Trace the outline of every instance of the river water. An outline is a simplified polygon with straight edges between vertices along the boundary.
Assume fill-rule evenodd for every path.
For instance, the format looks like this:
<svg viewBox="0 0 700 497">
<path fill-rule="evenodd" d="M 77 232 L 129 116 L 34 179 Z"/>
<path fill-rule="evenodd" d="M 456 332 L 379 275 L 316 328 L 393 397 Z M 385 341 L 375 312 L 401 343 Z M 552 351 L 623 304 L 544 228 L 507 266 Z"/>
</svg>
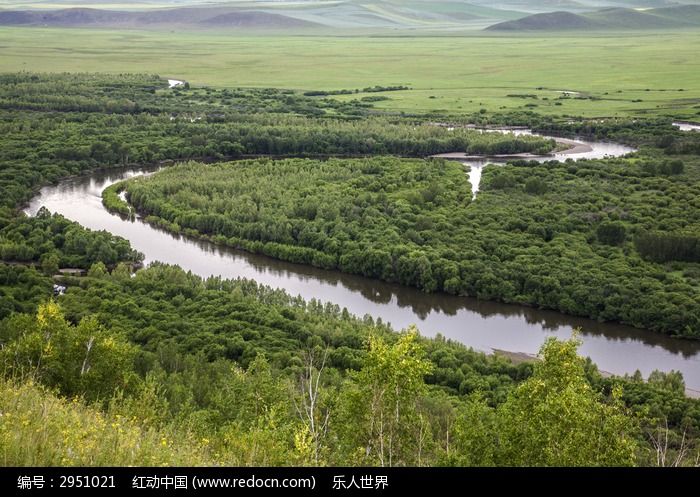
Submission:
<svg viewBox="0 0 700 497">
<path fill-rule="evenodd" d="M 158 261 L 178 265 L 201 276 L 219 275 L 226 278 L 245 277 L 273 287 L 285 289 L 288 293 L 335 303 L 360 316 L 367 314 L 389 323 L 397 330 L 415 323 L 423 335 L 434 337 L 437 333 L 488 353 L 495 349 L 535 355 L 547 336 L 568 338 L 574 328 L 580 328 L 581 354 L 590 356 L 601 370 L 616 374 L 632 373 L 638 369 L 646 376 L 654 369 L 682 371 L 689 388 L 700 391 L 700 343 L 666 337 L 658 334 L 625 326 L 572 317 L 556 312 L 440 294 L 426 294 L 414 289 L 356 276 L 278 261 L 264 256 L 254 255 L 171 234 L 150 226 L 139 219 L 129 221 L 107 212 L 101 204 L 101 193 L 104 188 L 120 180 L 154 170 L 145 168 L 123 168 L 93 173 L 89 176 L 68 179 L 55 186 L 44 187 L 24 211 L 33 216 L 43 206 L 91 229 L 105 230 L 128 239 L 134 248 L 145 254 L 147 263 Z"/>
<path fill-rule="evenodd" d="M 700 132 L 700 124 L 697 124 L 685 122 L 675 122 L 672 124 L 680 129 L 678 130 L 685 131 L 691 131 Z"/>
<path fill-rule="evenodd" d="M 608 157 L 618 157 L 634 151 L 634 149 L 628 146 L 611 142 L 594 142 L 581 139 L 571 140 L 557 139 L 562 143 L 573 146 L 571 149 L 556 153 L 546 156 L 527 158 L 527 160 L 534 160 L 540 162 L 551 160 L 564 161 L 568 159 L 574 160 L 585 159 L 600 159 Z M 488 165 L 502 165 L 507 163 L 508 159 L 503 159 L 492 158 L 488 159 L 472 159 L 460 161 L 471 168 L 468 175 L 472 190 L 473 199 L 478 194 L 483 169 Z M 511 129 L 510 132 L 516 135 L 528 135 L 543 136 L 526 129 Z M 487 131 L 496 132 L 503 132 L 504 130 L 493 129 Z"/>
</svg>

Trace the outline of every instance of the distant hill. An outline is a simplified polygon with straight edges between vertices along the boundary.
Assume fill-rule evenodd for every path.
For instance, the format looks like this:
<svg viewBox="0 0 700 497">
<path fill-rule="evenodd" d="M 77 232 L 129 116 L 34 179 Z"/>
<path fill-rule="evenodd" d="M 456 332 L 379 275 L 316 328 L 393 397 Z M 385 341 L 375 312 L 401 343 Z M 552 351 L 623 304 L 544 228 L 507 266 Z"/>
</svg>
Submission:
<svg viewBox="0 0 700 497">
<path fill-rule="evenodd" d="M 682 17 L 674 18 L 655 15 L 656 9 L 640 11 L 624 8 L 609 8 L 584 15 L 589 19 L 606 27 L 620 29 L 658 29 L 682 27 L 693 25 L 693 23 L 684 21 Z M 700 6 L 693 7 L 700 12 Z M 663 10 L 674 10 L 672 8 Z"/>
<path fill-rule="evenodd" d="M 516 20 L 499 23 L 488 27 L 487 30 L 499 31 L 554 30 L 591 29 L 600 27 L 596 22 L 586 18 L 582 15 L 564 11 L 559 11 L 555 12 L 535 14 Z"/>
<path fill-rule="evenodd" d="M 319 27 L 316 23 L 298 19 L 275 13 L 222 8 L 189 7 L 183 8 L 143 11 L 120 11 L 85 8 L 74 8 L 52 11 L 0 11 L 0 25 L 9 26 L 87 27 L 109 27 L 148 28 L 153 27 L 204 28 L 252 28 L 259 29 L 304 28 Z"/>
<path fill-rule="evenodd" d="M 618 16 L 615 26 L 630 27 L 652 25 L 672 27 L 679 23 L 687 26 L 695 14 L 691 11 L 675 11 L 679 4 L 700 4 L 700 0 L 395 0 L 157 0 L 21 0 L 0 0 L 0 25 L 154 29 L 291 29 L 326 28 L 334 31 L 340 29 L 356 29 L 376 31 L 405 30 L 431 32 L 481 29 L 508 21 L 516 21 L 502 29 L 519 30 L 606 28 L 611 16 Z M 645 18 L 649 11 L 637 12 L 634 8 L 654 8 L 658 18 Z M 597 18 L 594 11 L 607 8 Z"/>
<path fill-rule="evenodd" d="M 683 5 L 675 7 L 654 9 L 653 11 L 654 15 L 661 17 L 673 19 L 679 21 L 688 22 L 696 24 L 700 24 L 700 5 Z"/>
<path fill-rule="evenodd" d="M 248 12 L 244 11 L 226 13 L 202 20 L 199 24 L 203 26 L 218 27 L 237 27 L 252 28 L 256 27 L 277 28 L 297 28 L 318 27 L 318 24 L 282 15 L 263 12 Z"/>
<path fill-rule="evenodd" d="M 635 30 L 640 29 L 668 29 L 690 27 L 700 27 L 700 5 L 684 5 L 680 6 L 643 10 L 637 10 L 626 8 L 608 8 L 592 12 L 582 13 L 575 13 L 563 11 L 535 14 L 518 19 L 495 24 L 485 29 L 493 31 L 551 31 L 625 29 Z"/>
<path fill-rule="evenodd" d="M 297 0 L 259 1 L 253 0 L 225 3 L 204 3 L 197 0 L 185 0 L 188 6 L 169 3 L 170 7 L 157 8 L 137 0 L 124 5 L 118 0 L 65 0 L 71 4 L 60 10 L 44 10 L 51 2 L 59 9 L 62 1 L 43 0 L 39 8 L 32 8 L 31 0 L 20 9 L 0 10 L 0 25 L 75 27 L 110 27 L 157 28 L 161 27 L 232 28 L 299 28 L 322 27 L 334 29 L 408 29 L 435 30 L 480 29 L 500 21 L 516 19 L 523 16 L 526 12 L 492 7 L 488 5 L 475 5 L 466 0 L 349 0 L 301 1 Z"/>
<path fill-rule="evenodd" d="M 699 0 L 499 0 L 496 2 L 493 0 L 468 0 L 472 3 L 480 5 L 488 5 L 493 6 L 497 5 L 501 9 L 509 9 L 523 12 L 527 14 L 542 13 L 549 13 L 563 11 L 579 13 L 608 8 L 631 8 L 629 9 L 671 7 L 680 5 L 699 4 Z"/>
<path fill-rule="evenodd" d="M 586 0 L 579 1 L 575 0 L 503 0 L 498 2 L 499 7 L 517 10 L 524 12 L 534 12 L 539 13 L 555 11 L 572 11 L 591 10 L 590 4 L 588 6 Z M 489 4 L 493 5 L 495 3 L 491 0 Z"/>
</svg>

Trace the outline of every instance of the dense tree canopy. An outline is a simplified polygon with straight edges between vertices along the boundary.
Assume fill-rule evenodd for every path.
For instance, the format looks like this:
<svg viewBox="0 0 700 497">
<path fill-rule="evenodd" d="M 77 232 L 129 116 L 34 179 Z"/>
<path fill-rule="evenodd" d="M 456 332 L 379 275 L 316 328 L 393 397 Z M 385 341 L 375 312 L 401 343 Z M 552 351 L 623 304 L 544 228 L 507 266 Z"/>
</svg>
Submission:
<svg viewBox="0 0 700 497">
<path fill-rule="evenodd" d="M 38 262 L 48 271 L 57 265 L 85 267 L 98 260 L 110 266 L 121 260 L 134 259 L 124 241 L 107 235 L 87 232 L 71 222 L 19 219 L 15 210 L 39 187 L 73 174 L 130 163 L 152 163 L 194 158 L 217 160 L 252 155 L 310 156 L 391 154 L 417 156 L 449 151 L 468 151 L 472 153 L 545 152 L 553 149 L 553 141 L 535 138 L 482 134 L 473 130 L 454 131 L 406 118 L 368 115 L 371 104 L 356 102 L 346 103 L 308 97 L 288 90 L 266 89 L 168 89 L 166 81 L 156 76 L 137 75 L 59 74 L 0 74 L 0 259 L 5 261 Z"/>
<path fill-rule="evenodd" d="M 0 323 L 0 366 L 7 379 L 1 381 L 3 414 L 11 413 L 0 434 L 0 458 L 11 464 L 146 464 L 155 463 L 254 465 L 318 464 L 440 465 L 601 465 L 656 464 L 656 449 L 647 436 L 647 430 L 669 429 L 669 455 L 680 446 L 683 431 L 693 441 L 700 427 L 700 402 L 685 397 L 676 377 L 655 373 L 648 384 L 635 378 L 604 379 L 576 354 L 576 341 L 545 343 L 539 363 L 515 366 L 503 358 L 487 356 L 443 339 L 425 340 L 410 329 L 399 335 L 369 318 L 356 319 L 334 306 L 304 301 L 245 280 L 200 279 L 173 267 L 158 266 L 138 272 L 134 278 L 119 269 L 78 280 L 58 304 L 43 304 L 35 315 L 16 314 Z M 300 408 L 308 391 L 304 378 L 317 378 L 315 418 L 322 423 L 316 432 Z M 71 408 L 24 381 L 29 378 L 58 392 L 100 401 L 89 409 L 76 399 Z M 108 420 L 119 434 L 103 430 L 100 419 Z M 687 448 L 682 464 L 691 462 L 696 447 Z M 41 405 L 56 407 L 48 419 Z M 57 439 L 56 429 L 67 431 Z"/>
<path fill-rule="evenodd" d="M 698 246 L 695 235 L 700 227 L 700 185 L 698 164 L 689 161 L 688 172 L 678 176 L 649 175 L 644 166 L 649 160 L 624 159 L 570 163 L 519 162 L 503 167 L 486 167 L 481 192 L 473 202 L 463 165 L 454 162 L 376 157 L 350 160 L 263 160 L 213 164 L 184 163 L 149 177 L 115 185 L 106 204 L 114 209 L 129 209 L 113 192 L 126 188 L 128 201 L 148 220 L 167 229 L 286 260 L 378 278 L 423 289 L 531 305 L 599 319 L 618 321 L 671 334 L 697 337 L 700 329 L 700 280 L 693 264 Z M 673 264 L 674 272 L 666 271 L 661 262 Z"/>
<path fill-rule="evenodd" d="M 16 217 L 7 221 L 5 225 L 0 224 L 0 260 L 28 263 L 43 263 L 53 256 L 57 266 L 88 269 L 93 263 L 98 261 L 113 267 L 119 262 L 128 262 L 137 263 L 144 257 L 132 249 L 128 241 L 104 231 L 97 232 L 89 230 L 56 214 L 52 215 L 42 207 L 35 217 Z"/>
<path fill-rule="evenodd" d="M 368 104 L 344 104 L 302 96 L 290 91 L 267 89 L 248 90 L 166 89 L 166 82 L 156 76 L 132 75 L 36 75 L 24 74 L 0 74 L 0 161 L 4 165 L 0 171 L 1 207 L 12 207 L 28 198 L 32 188 L 68 175 L 96 168 L 126 163 L 152 163 L 157 161 L 196 158 L 215 159 L 263 154 L 288 156 L 393 154 L 411 156 L 423 156 L 442 152 L 467 151 L 474 153 L 546 152 L 554 148 L 554 141 L 537 138 L 483 134 L 474 130 L 458 129 L 450 132 L 445 128 L 399 117 L 366 116 L 359 120 Z"/>
</svg>

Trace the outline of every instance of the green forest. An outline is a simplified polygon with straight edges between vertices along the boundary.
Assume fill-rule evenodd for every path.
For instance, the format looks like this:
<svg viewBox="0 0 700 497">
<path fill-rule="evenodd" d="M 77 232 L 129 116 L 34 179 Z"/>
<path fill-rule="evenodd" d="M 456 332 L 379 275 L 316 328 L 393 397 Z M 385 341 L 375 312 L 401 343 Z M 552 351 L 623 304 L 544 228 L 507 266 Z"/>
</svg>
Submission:
<svg viewBox="0 0 700 497">
<path fill-rule="evenodd" d="M 686 397 L 684 379 L 676 371 L 610 378 L 578 354 L 579 340 L 546 340 L 537 359 L 516 364 L 504 356 L 484 354 L 441 337 L 425 339 L 415 327 L 399 331 L 370 316 L 356 317 L 335 303 L 302 299 L 249 280 L 202 279 L 177 267 L 155 263 L 140 269 L 143 258 L 124 238 L 86 228 L 44 208 L 31 218 L 21 211 L 39 188 L 79 174 L 131 164 L 166 166 L 152 177 L 117 184 L 103 192 L 104 205 L 122 215 L 133 213 L 118 193 L 149 221 L 171 231 L 291 261 L 441 292 L 521 304 L 640 327 L 693 340 L 700 332 L 698 212 L 700 133 L 681 133 L 665 118 L 572 123 L 570 117 L 542 117 L 530 111 L 465 115 L 446 123 L 440 116 L 380 112 L 371 99 L 343 101 L 286 89 L 168 87 L 167 80 L 154 75 L 44 74 L 0 74 L 0 464 L 5 466 L 78 465 L 196 465 L 577 466 L 694 465 L 700 453 L 700 400 Z M 481 193 L 473 200 L 464 165 L 427 156 L 458 151 L 472 154 L 549 153 L 557 146 L 553 140 L 480 132 L 466 125 L 526 125 L 551 134 L 616 140 L 640 148 L 630 158 L 542 164 L 522 160 L 484 170 Z M 85 277 L 58 275 L 62 268 L 83 268 Z M 66 287 L 65 294 L 53 295 L 56 283 Z"/>
<path fill-rule="evenodd" d="M 104 203 L 115 210 L 129 210 L 115 193 L 126 188 L 129 203 L 149 221 L 170 230 L 294 262 L 352 273 L 434 291 L 528 305 L 690 337 L 698 337 L 700 326 L 700 259 L 700 170 L 697 161 L 653 157 L 543 164 L 524 162 L 485 169 L 483 190 L 474 202 L 462 163 L 438 160 L 410 160 L 387 157 L 347 160 L 265 160 L 212 164 L 187 163 L 172 167 L 147 178 L 130 180 L 107 189 Z"/>
<path fill-rule="evenodd" d="M 101 263 L 94 264 L 86 278 L 78 278 L 59 304 L 49 300 L 34 313 L 15 314 L 3 321 L 0 337 L 4 346 L 0 354 L 5 373 L 0 404 L 4 414 L 0 438 L 0 456 L 5 465 L 91 465 L 122 464 L 326 465 L 635 465 L 655 464 L 660 451 L 653 441 L 668 438 L 663 456 L 691 465 L 697 448 L 688 444 L 700 429 L 700 401 L 685 398 L 683 382 L 676 374 L 653 373 L 647 383 L 639 377 L 603 378 L 593 364 L 576 356 L 577 340 L 545 342 L 538 362 L 513 365 L 508 359 L 485 355 L 444 339 L 424 340 L 414 328 L 398 333 L 368 317 L 359 320 L 333 304 L 302 300 L 248 280 L 201 279 L 175 267 L 156 265 L 131 277 L 127 264 L 120 264 L 110 274 Z"/>
</svg>

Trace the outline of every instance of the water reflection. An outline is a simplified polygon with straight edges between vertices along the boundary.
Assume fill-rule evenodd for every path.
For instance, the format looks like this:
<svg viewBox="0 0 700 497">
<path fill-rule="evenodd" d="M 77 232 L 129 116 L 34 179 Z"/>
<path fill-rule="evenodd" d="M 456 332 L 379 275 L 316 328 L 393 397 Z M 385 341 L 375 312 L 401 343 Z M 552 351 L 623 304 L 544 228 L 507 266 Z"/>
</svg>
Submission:
<svg viewBox="0 0 700 497">
<path fill-rule="evenodd" d="M 573 140 L 563 140 L 563 142 L 573 147 L 568 151 L 564 151 L 545 156 L 531 157 L 527 159 L 542 163 L 553 160 L 560 161 L 590 159 L 601 159 L 609 157 L 619 157 L 635 151 L 632 147 L 611 142 L 595 142 L 577 138 Z M 472 198 L 476 198 L 480 185 L 483 169 L 488 165 L 505 165 L 509 159 L 468 159 L 460 162 L 469 168 L 468 176 L 472 191 Z M 516 135 L 526 135 L 543 136 L 526 129 L 507 130 Z M 506 130 L 493 129 L 489 131 L 501 133 Z"/>
<path fill-rule="evenodd" d="M 145 224 L 141 219 L 126 220 L 105 211 L 101 203 L 101 190 L 118 180 L 154 170 L 152 168 L 125 169 L 96 172 L 89 177 L 68 179 L 60 185 L 44 188 L 25 211 L 33 215 L 42 205 L 92 229 L 103 229 L 129 239 L 134 247 L 146 255 L 146 262 L 160 261 L 178 265 L 201 276 L 245 277 L 305 298 L 333 302 L 359 316 L 368 314 L 400 329 L 416 323 L 424 335 L 433 336 L 438 333 L 481 350 L 500 349 L 534 354 L 547 336 L 568 337 L 574 329 L 581 328 L 582 353 L 591 357 L 603 370 L 618 374 L 631 373 L 638 369 L 647 375 L 654 369 L 668 370 L 673 369 L 682 371 L 690 388 L 700 389 L 700 343 L 676 339 L 624 326 L 568 316 L 557 312 L 440 294 L 426 294 L 418 290 L 356 276 L 294 264 L 213 245 L 206 242 L 173 235 Z"/>
</svg>

